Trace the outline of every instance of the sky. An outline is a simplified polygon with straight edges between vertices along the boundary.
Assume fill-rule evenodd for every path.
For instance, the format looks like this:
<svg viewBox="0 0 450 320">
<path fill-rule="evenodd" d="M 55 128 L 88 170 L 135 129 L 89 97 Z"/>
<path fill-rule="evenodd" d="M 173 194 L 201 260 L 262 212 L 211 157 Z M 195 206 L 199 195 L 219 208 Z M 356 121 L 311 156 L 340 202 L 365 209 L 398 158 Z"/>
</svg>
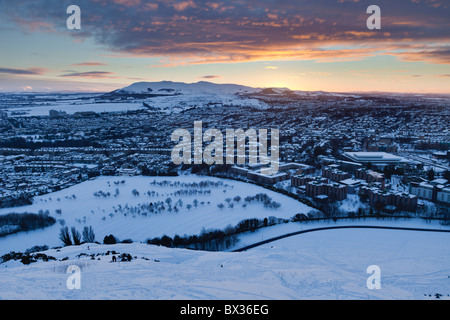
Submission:
<svg viewBox="0 0 450 320">
<path fill-rule="evenodd" d="M 377 91 L 419 93 L 450 93 L 450 0 L 175 0 L 14 0 L 0 0 L 0 92 L 92 91 L 97 92 L 111 91 L 141 81 L 163 81 L 232 83 L 257 87 L 286 87 L 293 90 L 343 92 Z M 68 29 L 66 21 L 72 16 L 66 10 L 71 4 L 80 7 L 81 29 Z M 380 29 L 368 29 L 367 21 L 372 19 L 372 12 L 366 12 L 370 4 L 380 7 Z"/>
</svg>

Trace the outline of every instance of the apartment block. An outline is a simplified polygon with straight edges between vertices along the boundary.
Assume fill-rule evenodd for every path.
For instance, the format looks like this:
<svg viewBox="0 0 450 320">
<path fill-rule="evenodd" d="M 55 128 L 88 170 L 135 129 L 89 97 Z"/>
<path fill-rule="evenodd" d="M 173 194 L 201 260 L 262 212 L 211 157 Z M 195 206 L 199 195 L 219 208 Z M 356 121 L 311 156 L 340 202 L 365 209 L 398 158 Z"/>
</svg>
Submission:
<svg viewBox="0 0 450 320">
<path fill-rule="evenodd" d="M 326 178 L 334 182 L 338 182 L 349 178 L 352 176 L 350 174 L 344 171 L 338 169 L 337 166 L 329 165 L 331 166 L 324 167 L 322 170 L 322 177 Z"/>
<path fill-rule="evenodd" d="M 306 183 L 306 195 L 313 197 L 316 197 L 322 195 L 328 196 L 331 200 L 335 200 L 339 201 L 347 199 L 347 187 L 341 184 L 337 183 L 327 183 L 325 179 L 320 179 L 312 181 Z"/>
<path fill-rule="evenodd" d="M 371 205 L 394 206 L 398 209 L 403 210 L 416 212 L 418 197 L 412 194 L 402 192 L 386 191 L 374 187 L 362 186 L 359 190 L 359 194 L 366 197 Z"/>
<path fill-rule="evenodd" d="M 355 171 L 355 178 L 358 179 L 364 180 L 369 183 L 378 182 L 382 184 L 382 188 L 385 188 L 385 178 L 384 174 L 379 173 L 375 171 L 369 170 L 363 168 Z"/>
</svg>

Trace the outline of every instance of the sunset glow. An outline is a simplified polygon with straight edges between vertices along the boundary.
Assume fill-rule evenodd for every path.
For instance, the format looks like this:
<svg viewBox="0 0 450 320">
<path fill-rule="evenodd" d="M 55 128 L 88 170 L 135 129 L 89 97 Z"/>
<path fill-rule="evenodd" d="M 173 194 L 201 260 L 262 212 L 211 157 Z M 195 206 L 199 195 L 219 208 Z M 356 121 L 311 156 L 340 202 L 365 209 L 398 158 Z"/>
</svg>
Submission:
<svg viewBox="0 0 450 320">
<path fill-rule="evenodd" d="M 294 90 L 355 91 L 380 91 L 450 93 L 450 38 L 449 4 L 444 0 L 402 1 L 380 1 L 382 28 L 369 30 L 366 25 L 368 5 L 362 1 L 325 0 L 321 1 L 191 1 L 91 0 L 80 0 L 76 3 L 81 9 L 81 30 L 69 30 L 66 26 L 68 1 L 41 1 L 19 0 L 12 5 L 9 1 L 0 0 L 0 40 L 2 44 L 0 64 L 0 91 L 52 91 L 65 90 L 108 91 L 139 81 L 156 81 L 167 80 L 188 82 L 209 81 L 217 83 L 235 83 L 259 87 L 288 87 Z"/>
</svg>

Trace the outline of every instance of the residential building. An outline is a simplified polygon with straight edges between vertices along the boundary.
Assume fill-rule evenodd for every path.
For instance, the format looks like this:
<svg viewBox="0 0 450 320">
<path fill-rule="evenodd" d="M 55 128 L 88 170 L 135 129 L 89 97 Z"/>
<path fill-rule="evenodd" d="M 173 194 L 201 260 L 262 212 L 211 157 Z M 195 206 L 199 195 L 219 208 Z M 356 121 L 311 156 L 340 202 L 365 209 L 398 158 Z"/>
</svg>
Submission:
<svg viewBox="0 0 450 320">
<path fill-rule="evenodd" d="M 366 197 L 370 204 L 375 206 L 380 205 L 384 207 L 389 206 L 395 206 L 396 209 L 410 211 L 414 212 L 417 208 L 418 197 L 415 195 L 403 192 L 385 191 L 375 187 L 366 186 L 362 186 L 359 190 L 359 195 Z"/>
<path fill-rule="evenodd" d="M 355 178 L 364 180 L 369 183 L 378 182 L 382 184 L 382 188 L 386 187 L 385 186 L 385 178 L 384 174 L 379 173 L 375 171 L 364 169 L 366 168 L 362 168 L 355 171 Z"/>
<path fill-rule="evenodd" d="M 329 165 L 331 166 L 327 166 L 322 169 L 322 177 L 326 178 L 334 182 L 338 182 L 349 178 L 352 176 L 350 174 L 344 171 L 338 169 L 339 165 Z"/>
<path fill-rule="evenodd" d="M 332 200 L 336 200 L 338 201 L 343 200 L 347 198 L 347 186 L 337 183 L 329 183 L 324 179 L 315 179 L 317 180 L 310 181 L 306 183 L 306 195 L 311 197 L 315 197 L 324 195 L 328 197 Z"/>
<path fill-rule="evenodd" d="M 433 199 L 433 192 L 434 186 L 429 183 L 424 181 L 419 183 L 415 182 L 411 182 L 410 185 L 410 193 L 418 196 L 419 198 L 432 201 Z"/>
<path fill-rule="evenodd" d="M 448 188 L 443 188 L 443 189 L 437 192 L 437 201 L 443 203 L 450 204 L 450 187 L 446 187 Z"/>
</svg>

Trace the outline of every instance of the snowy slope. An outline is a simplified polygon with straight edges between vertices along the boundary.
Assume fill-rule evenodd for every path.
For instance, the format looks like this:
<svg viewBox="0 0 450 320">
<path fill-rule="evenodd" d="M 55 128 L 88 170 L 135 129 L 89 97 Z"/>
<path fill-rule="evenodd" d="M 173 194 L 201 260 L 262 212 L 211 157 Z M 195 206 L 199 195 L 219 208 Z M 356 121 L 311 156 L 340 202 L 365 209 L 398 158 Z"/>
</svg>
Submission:
<svg viewBox="0 0 450 320">
<path fill-rule="evenodd" d="M 158 247 L 138 243 L 110 245 L 86 245 L 68 247 L 58 250 L 49 250 L 44 253 L 55 257 L 59 261 L 39 262 L 26 266 L 13 261 L 0 264 L 0 299 L 208 299 L 253 300 L 268 299 L 435 299 L 435 294 L 442 294 L 441 299 L 449 299 L 450 289 L 450 258 L 448 246 L 450 234 L 440 233 L 423 233 L 408 231 L 376 230 L 335 230 L 306 234 L 286 239 L 241 253 L 216 253 Z M 69 276 L 66 272 L 69 265 L 78 265 L 81 269 L 81 290 L 68 290 L 66 283 Z M 381 290 L 369 290 L 366 285 L 369 274 L 365 271 L 369 265 L 379 265 L 381 272 Z M 128 253 L 134 258 L 131 262 L 111 262 L 112 255 L 105 252 L 114 250 L 117 254 Z M 94 259 L 89 256 L 77 256 L 82 253 L 93 255 Z"/>
<path fill-rule="evenodd" d="M 90 112 L 92 111 L 97 113 L 112 112 L 122 112 L 138 110 L 145 110 L 141 102 L 133 102 L 119 103 L 115 103 L 89 103 L 67 104 L 62 104 L 38 105 L 38 106 L 9 109 L 7 109 L 8 114 L 12 117 L 20 117 L 43 116 L 48 116 L 50 111 L 51 110 L 60 111 L 66 112 L 66 114 L 71 115 L 77 112 Z M 17 115 L 11 115 L 12 112 L 21 113 Z"/>
<path fill-rule="evenodd" d="M 437 293 L 441 299 L 450 299 L 450 233 L 388 230 L 349 229 L 320 231 L 295 236 L 269 243 L 245 252 L 208 252 L 158 247 L 141 243 L 148 237 L 179 234 L 198 234 L 202 228 L 222 228 L 248 218 L 261 218 L 271 216 L 289 218 L 298 212 L 308 213 L 310 208 L 292 199 L 256 186 L 240 182 L 209 177 L 182 176 L 178 177 L 101 177 L 49 195 L 38 197 L 33 205 L 20 208 L 0 210 L 0 214 L 11 212 L 36 212 L 46 210 L 69 227 L 74 226 L 81 231 L 83 226 L 93 226 L 97 239 L 101 242 L 104 236 L 111 233 L 121 239 L 131 238 L 135 243 L 110 245 L 87 244 L 48 250 L 44 253 L 58 260 L 24 265 L 18 261 L 0 262 L 0 299 L 238 299 L 434 299 Z M 236 248 L 290 232 L 339 224 L 371 225 L 449 229 L 436 223 L 428 224 L 419 219 L 403 221 L 375 220 L 368 219 L 361 221 L 349 221 L 281 224 L 241 235 Z M 0 255 L 13 251 L 23 251 L 35 245 L 61 246 L 58 236 L 61 222 L 49 228 L 13 235 L 0 239 Z M 231 208 L 219 209 L 216 205 L 238 195 L 244 197 L 264 192 L 283 205 L 279 210 L 268 209 L 259 204 L 248 204 L 244 211 L 242 201 Z M 179 199 L 183 199 L 183 206 L 178 213 L 163 212 L 156 215 L 143 216 L 137 209 L 138 205 L 150 201 L 165 201 L 169 196 L 173 199 L 172 205 Z M 66 283 L 69 276 L 66 272 L 69 265 L 78 265 L 81 269 L 81 290 L 68 290 Z M 366 270 L 372 264 L 381 268 L 381 290 L 369 290 L 365 284 L 369 275 Z M 131 254 L 132 262 L 111 262 L 111 252 Z M 113 196 L 104 198 L 93 195 L 100 190 Z M 188 204 L 194 205 L 195 198 L 199 202 L 197 208 L 186 209 Z M 180 189 L 192 194 L 175 195 Z M 190 185 L 203 182 L 205 187 Z M 139 191 L 139 195 L 132 196 L 133 190 Z M 57 209 L 63 210 L 61 215 L 56 214 Z"/>
<path fill-rule="evenodd" d="M 212 104 L 227 105 L 233 105 L 246 107 L 250 106 L 258 108 L 267 108 L 268 106 L 264 102 L 254 98 L 249 98 L 246 94 L 259 92 L 261 89 L 232 84 L 216 84 L 203 81 L 196 83 L 187 83 L 166 81 L 160 82 L 141 82 L 135 83 L 125 88 L 119 89 L 105 95 L 105 97 L 112 98 L 127 98 L 131 99 L 140 98 L 144 98 L 146 104 L 162 112 L 170 113 L 174 112 L 176 113 L 190 108 L 201 107 Z"/>
<path fill-rule="evenodd" d="M 141 82 L 135 83 L 129 86 L 115 91 L 116 93 L 125 94 L 123 93 L 134 94 L 147 94 L 170 95 L 181 94 L 185 95 L 202 94 L 215 94 L 219 95 L 226 94 L 251 93 L 261 90 L 245 86 L 232 84 L 216 84 L 203 81 L 189 84 L 180 82 L 164 81 L 161 82 Z"/>
<path fill-rule="evenodd" d="M 291 198 L 258 186 L 241 182 L 210 177 L 190 176 L 175 177 L 100 177 L 51 194 L 36 197 L 32 205 L 22 207 L 0 209 L 0 214 L 48 211 L 58 222 L 54 225 L 45 229 L 11 235 L 0 239 L 0 255 L 13 251 L 23 251 L 35 245 L 61 246 L 61 242 L 58 237 L 61 226 L 75 227 L 81 232 L 84 226 L 92 226 L 96 235 L 96 240 L 101 242 L 105 236 L 112 234 L 121 240 L 130 239 L 137 241 L 144 241 L 149 238 L 180 235 L 198 235 L 203 227 L 207 229 L 214 228 L 223 229 L 230 225 L 234 226 L 242 220 L 254 218 L 262 219 L 272 216 L 289 219 L 297 213 L 308 213 L 311 208 Z M 245 196 L 254 196 L 259 193 L 265 193 L 282 206 L 278 209 L 265 208 L 259 203 L 252 203 L 243 208 Z M 165 206 L 167 197 L 172 199 L 172 208 L 181 199 L 183 204 L 178 206 L 179 212 L 165 210 L 157 214 L 151 214 L 141 206 L 151 203 L 164 202 Z M 237 195 L 243 199 L 238 203 L 233 201 L 233 208 L 229 208 L 225 199 L 233 199 Z M 186 185 L 186 184 L 209 182 L 215 184 L 204 188 Z M 95 197 L 94 192 L 110 193 L 109 197 Z M 180 192 L 193 191 L 189 194 L 176 195 Z M 217 207 L 219 203 L 226 205 L 222 210 Z M 138 196 L 133 196 L 133 190 L 139 192 Z M 60 208 L 61 214 L 55 213 Z"/>
</svg>

